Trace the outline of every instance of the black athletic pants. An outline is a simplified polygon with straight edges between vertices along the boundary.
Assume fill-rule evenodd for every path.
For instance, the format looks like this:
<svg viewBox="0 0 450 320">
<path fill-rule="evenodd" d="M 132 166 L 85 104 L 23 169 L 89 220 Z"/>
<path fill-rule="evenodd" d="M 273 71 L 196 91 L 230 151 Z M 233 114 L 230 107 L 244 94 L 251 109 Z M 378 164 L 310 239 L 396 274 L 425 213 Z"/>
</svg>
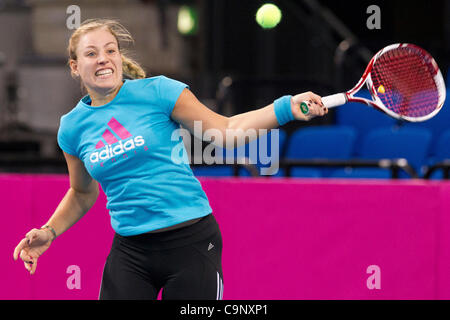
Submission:
<svg viewBox="0 0 450 320">
<path fill-rule="evenodd" d="M 222 248 L 222 239 L 218 224 L 211 213 L 192 225 L 173 230 L 157 233 L 149 233 L 126 237 L 115 234 L 110 253 L 106 261 L 103 274 L 99 299 L 133 299 L 137 300 L 150 299 L 157 299 L 158 292 L 162 289 L 162 299 L 193 299 L 216 300 L 222 299 L 223 279 L 221 262 Z"/>
</svg>

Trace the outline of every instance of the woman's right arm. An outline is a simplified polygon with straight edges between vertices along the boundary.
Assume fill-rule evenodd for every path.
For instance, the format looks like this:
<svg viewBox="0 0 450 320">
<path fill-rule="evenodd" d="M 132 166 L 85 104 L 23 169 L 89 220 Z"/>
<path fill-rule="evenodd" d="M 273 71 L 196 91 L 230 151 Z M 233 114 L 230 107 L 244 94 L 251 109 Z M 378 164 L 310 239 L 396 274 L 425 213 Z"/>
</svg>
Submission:
<svg viewBox="0 0 450 320">
<path fill-rule="evenodd" d="M 84 216 L 84 215 L 96 202 L 99 192 L 98 183 L 88 174 L 82 161 L 76 157 L 64 152 L 64 154 L 68 168 L 70 180 L 70 187 L 66 194 L 61 201 L 55 211 L 46 224 L 52 227 L 55 231 L 57 236 L 61 234 L 67 230 L 80 219 Z"/>
<path fill-rule="evenodd" d="M 84 215 L 95 203 L 99 193 L 98 183 L 90 176 L 86 170 L 82 161 L 76 157 L 64 152 L 68 168 L 71 186 L 46 224 L 52 228 L 34 229 L 27 233 L 24 239 L 22 239 L 16 247 L 13 254 L 15 261 L 19 256 L 24 262 L 25 268 L 32 274 L 35 272 L 38 258 L 48 249 L 55 237 L 51 229 L 55 230 L 56 236 L 60 235 L 81 219 Z"/>
</svg>

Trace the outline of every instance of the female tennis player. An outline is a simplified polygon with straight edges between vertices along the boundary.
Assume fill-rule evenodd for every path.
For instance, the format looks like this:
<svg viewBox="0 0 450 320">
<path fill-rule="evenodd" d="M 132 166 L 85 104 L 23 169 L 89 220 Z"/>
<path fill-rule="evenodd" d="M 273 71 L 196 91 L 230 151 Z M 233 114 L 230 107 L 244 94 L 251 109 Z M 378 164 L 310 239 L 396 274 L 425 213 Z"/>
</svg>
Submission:
<svg viewBox="0 0 450 320">
<path fill-rule="evenodd" d="M 306 120 L 328 113 L 318 95 L 310 92 L 280 98 L 264 108 L 230 117 L 224 117 L 210 110 L 200 102 L 184 83 L 161 76 L 147 78 L 143 69 L 123 52 L 123 45 L 133 40 L 128 31 L 115 20 L 93 19 L 84 22 L 71 36 L 68 47 L 69 60 L 72 76 L 79 78 L 87 93 L 72 110 L 61 118 L 57 141 L 66 158 L 70 179 L 70 188 L 47 223 L 39 229 L 31 229 L 15 248 L 14 259 L 20 257 L 31 274 L 35 273 L 38 260 L 56 238 L 78 221 L 95 203 L 99 192 L 98 181 L 107 196 L 107 206 L 115 234 L 110 253 L 105 262 L 99 299 L 155 299 L 162 288 L 162 299 L 221 299 L 223 287 L 221 258 L 222 248 L 221 235 L 207 198 L 199 182 L 194 176 L 188 164 L 176 164 L 171 158 L 172 149 L 180 142 L 171 140 L 172 133 L 181 126 L 192 130 L 194 121 L 202 121 L 202 129 L 216 128 L 225 134 L 225 130 L 272 129 L 292 120 Z M 299 107 L 303 100 L 311 101 L 309 112 L 305 115 Z"/>
</svg>

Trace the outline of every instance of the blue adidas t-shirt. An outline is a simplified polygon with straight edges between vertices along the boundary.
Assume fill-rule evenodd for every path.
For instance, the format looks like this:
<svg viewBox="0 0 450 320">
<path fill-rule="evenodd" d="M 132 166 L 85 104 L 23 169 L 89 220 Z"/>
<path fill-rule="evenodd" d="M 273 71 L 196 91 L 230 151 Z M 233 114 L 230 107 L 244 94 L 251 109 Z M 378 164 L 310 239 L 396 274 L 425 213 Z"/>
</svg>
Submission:
<svg viewBox="0 0 450 320">
<path fill-rule="evenodd" d="M 112 227 L 119 234 L 125 236 L 135 235 L 170 226 L 207 215 L 212 212 L 207 197 L 198 181 L 194 176 L 187 160 L 186 151 L 179 133 L 179 124 L 172 120 L 170 116 L 176 101 L 187 85 L 163 76 L 158 76 L 139 80 L 125 80 L 113 101 L 101 106 L 90 106 L 90 96 L 83 97 L 75 108 L 61 118 L 58 134 L 58 144 L 62 150 L 81 159 L 90 175 L 99 182 L 107 197 L 107 208 L 110 214 Z M 180 150 L 185 161 L 180 161 Z"/>
</svg>

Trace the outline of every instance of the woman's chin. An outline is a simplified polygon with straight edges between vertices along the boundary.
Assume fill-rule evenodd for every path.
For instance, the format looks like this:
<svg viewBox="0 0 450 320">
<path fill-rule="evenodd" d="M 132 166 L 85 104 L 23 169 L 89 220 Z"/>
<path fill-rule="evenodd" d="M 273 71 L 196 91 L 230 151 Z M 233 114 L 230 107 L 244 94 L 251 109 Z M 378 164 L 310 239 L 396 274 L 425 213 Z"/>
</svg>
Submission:
<svg viewBox="0 0 450 320">
<path fill-rule="evenodd" d="M 96 83 L 95 84 L 91 86 L 91 90 L 96 92 L 98 94 L 105 96 L 109 95 L 117 89 L 117 87 L 121 85 L 121 82 L 117 81 L 96 81 Z"/>
</svg>

